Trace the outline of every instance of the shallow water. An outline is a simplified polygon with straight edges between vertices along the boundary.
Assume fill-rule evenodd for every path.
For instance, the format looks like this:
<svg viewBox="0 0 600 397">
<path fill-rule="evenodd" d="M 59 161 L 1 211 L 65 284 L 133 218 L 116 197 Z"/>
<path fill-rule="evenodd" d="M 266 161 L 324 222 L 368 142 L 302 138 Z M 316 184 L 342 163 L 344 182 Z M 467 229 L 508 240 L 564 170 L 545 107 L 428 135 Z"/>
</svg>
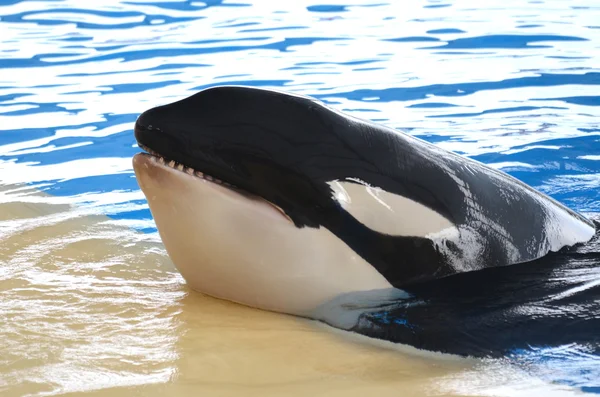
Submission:
<svg viewBox="0 0 600 397">
<path fill-rule="evenodd" d="M 0 383 L 0 394 L 9 396 L 70 394 L 119 395 L 134 393 L 148 395 L 362 395 L 373 391 L 383 395 L 563 395 L 599 391 L 588 382 L 570 381 L 574 389 L 527 365 L 519 366 L 506 362 L 445 358 L 348 336 L 305 320 L 260 311 L 213 299 L 189 291 L 166 255 L 132 171 L 130 157 L 137 152 L 131 124 L 142 110 L 187 96 L 204 87 L 219 84 L 243 84 L 283 89 L 316 97 L 353 115 L 378 121 L 503 169 L 581 212 L 600 212 L 600 21 L 600 7 L 593 1 L 487 1 L 486 5 L 445 1 L 417 2 L 275 2 L 233 3 L 229 2 L 129 1 L 94 2 L 9 0 L 0 2 Z"/>
</svg>

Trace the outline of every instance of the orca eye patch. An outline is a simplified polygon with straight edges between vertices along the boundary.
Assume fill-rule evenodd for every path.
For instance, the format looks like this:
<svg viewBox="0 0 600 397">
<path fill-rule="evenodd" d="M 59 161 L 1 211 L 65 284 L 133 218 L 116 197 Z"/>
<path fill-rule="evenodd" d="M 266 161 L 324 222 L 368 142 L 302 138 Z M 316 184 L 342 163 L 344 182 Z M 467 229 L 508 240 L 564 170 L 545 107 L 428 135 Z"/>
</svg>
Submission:
<svg viewBox="0 0 600 397">
<path fill-rule="evenodd" d="M 374 231 L 384 234 L 395 236 L 410 236 L 423 237 L 455 227 L 450 221 L 435 211 L 417 202 L 410 199 L 367 184 L 357 179 L 350 179 L 346 180 L 336 180 L 328 182 L 333 192 L 333 197 L 342 207 L 348 213 L 364 225 Z"/>
</svg>

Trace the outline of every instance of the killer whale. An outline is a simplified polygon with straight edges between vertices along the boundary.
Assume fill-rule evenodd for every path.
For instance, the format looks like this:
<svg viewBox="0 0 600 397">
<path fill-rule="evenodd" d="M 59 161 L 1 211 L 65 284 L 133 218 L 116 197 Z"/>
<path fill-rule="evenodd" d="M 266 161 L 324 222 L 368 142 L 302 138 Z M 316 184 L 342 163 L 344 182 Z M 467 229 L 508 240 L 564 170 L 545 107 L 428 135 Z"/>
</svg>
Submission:
<svg viewBox="0 0 600 397">
<path fill-rule="evenodd" d="M 205 89 L 185 99 L 148 110 L 137 119 L 134 130 L 137 143 L 147 152 L 134 156 L 134 169 L 169 256 L 192 288 L 211 295 L 260 308 L 316 318 L 336 325 L 335 310 L 319 318 L 316 313 L 342 295 L 354 298 L 367 291 L 409 291 L 434 280 L 485 269 L 536 261 L 551 253 L 589 241 L 597 229 L 590 220 L 506 174 L 393 129 L 345 115 L 309 97 L 235 85 Z M 367 314 L 382 311 L 369 309 L 357 319 L 368 327 L 344 327 L 371 336 L 419 345 L 409 339 L 388 334 L 393 327 L 383 327 Z M 392 301 L 404 307 L 406 297 L 394 292 Z"/>
</svg>

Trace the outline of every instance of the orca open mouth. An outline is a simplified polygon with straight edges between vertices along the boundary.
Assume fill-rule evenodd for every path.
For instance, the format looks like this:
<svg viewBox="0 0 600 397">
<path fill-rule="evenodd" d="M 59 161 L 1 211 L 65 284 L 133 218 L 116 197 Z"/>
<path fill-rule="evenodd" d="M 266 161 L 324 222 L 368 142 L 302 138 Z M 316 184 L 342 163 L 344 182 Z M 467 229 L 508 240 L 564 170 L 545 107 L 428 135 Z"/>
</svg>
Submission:
<svg viewBox="0 0 600 397">
<path fill-rule="evenodd" d="M 138 146 L 151 156 L 160 164 L 185 173 L 216 184 L 224 186 L 242 195 L 252 198 L 261 199 L 260 197 L 245 191 L 227 182 L 212 176 L 173 160 L 169 159 L 148 147 L 138 142 Z"/>
<path fill-rule="evenodd" d="M 249 192 L 248 191 L 228 182 L 196 169 L 187 165 L 168 158 L 140 142 L 137 142 L 138 146 L 146 153 L 139 153 L 142 155 L 146 155 L 159 165 L 178 171 L 199 179 L 225 188 L 249 200 L 255 201 L 259 201 L 270 206 L 291 222 L 293 222 L 283 209 L 260 196 Z"/>
</svg>

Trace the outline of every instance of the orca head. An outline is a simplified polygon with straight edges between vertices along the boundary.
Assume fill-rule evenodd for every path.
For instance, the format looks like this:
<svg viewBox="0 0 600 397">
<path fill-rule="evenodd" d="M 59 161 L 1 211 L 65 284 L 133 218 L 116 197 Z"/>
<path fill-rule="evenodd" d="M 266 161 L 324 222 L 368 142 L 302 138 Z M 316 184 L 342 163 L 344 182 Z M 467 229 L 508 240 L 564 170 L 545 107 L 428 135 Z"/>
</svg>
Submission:
<svg viewBox="0 0 600 397">
<path fill-rule="evenodd" d="M 589 241 L 596 231 L 591 221 L 508 175 L 398 131 L 339 113 L 310 98 L 257 88 L 224 86 L 207 89 L 180 101 L 146 111 L 136 120 L 135 135 L 139 145 L 148 152 L 134 157 L 135 174 L 146 197 L 165 247 L 179 270 L 193 288 L 209 294 L 258 307 L 302 315 L 341 294 L 397 287 L 462 272 L 531 261 L 568 246 Z"/>
<path fill-rule="evenodd" d="M 222 86 L 204 90 L 183 100 L 148 110 L 139 117 L 135 126 L 135 135 L 139 145 L 148 152 L 134 157 L 134 169 L 141 188 L 146 196 L 161 237 L 172 260 L 192 288 L 219 297 L 267 309 L 301 314 L 343 293 L 389 288 L 396 282 L 385 276 L 386 269 L 392 269 L 401 255 L 410 260 L 415 245 L 427 245 L 428 240 L 417 237 L 453 228 L 448 218 L 424 205 L 392 192 L 386 186 L 399 186 L 391 173 L 397 155 L 393 141 L 399 137 L 395 131 L 343 115 L 310 98 L 248 87 Z M 433 267 L 440 262 L 434 249 L 426 254 Z"/>
</svg>

